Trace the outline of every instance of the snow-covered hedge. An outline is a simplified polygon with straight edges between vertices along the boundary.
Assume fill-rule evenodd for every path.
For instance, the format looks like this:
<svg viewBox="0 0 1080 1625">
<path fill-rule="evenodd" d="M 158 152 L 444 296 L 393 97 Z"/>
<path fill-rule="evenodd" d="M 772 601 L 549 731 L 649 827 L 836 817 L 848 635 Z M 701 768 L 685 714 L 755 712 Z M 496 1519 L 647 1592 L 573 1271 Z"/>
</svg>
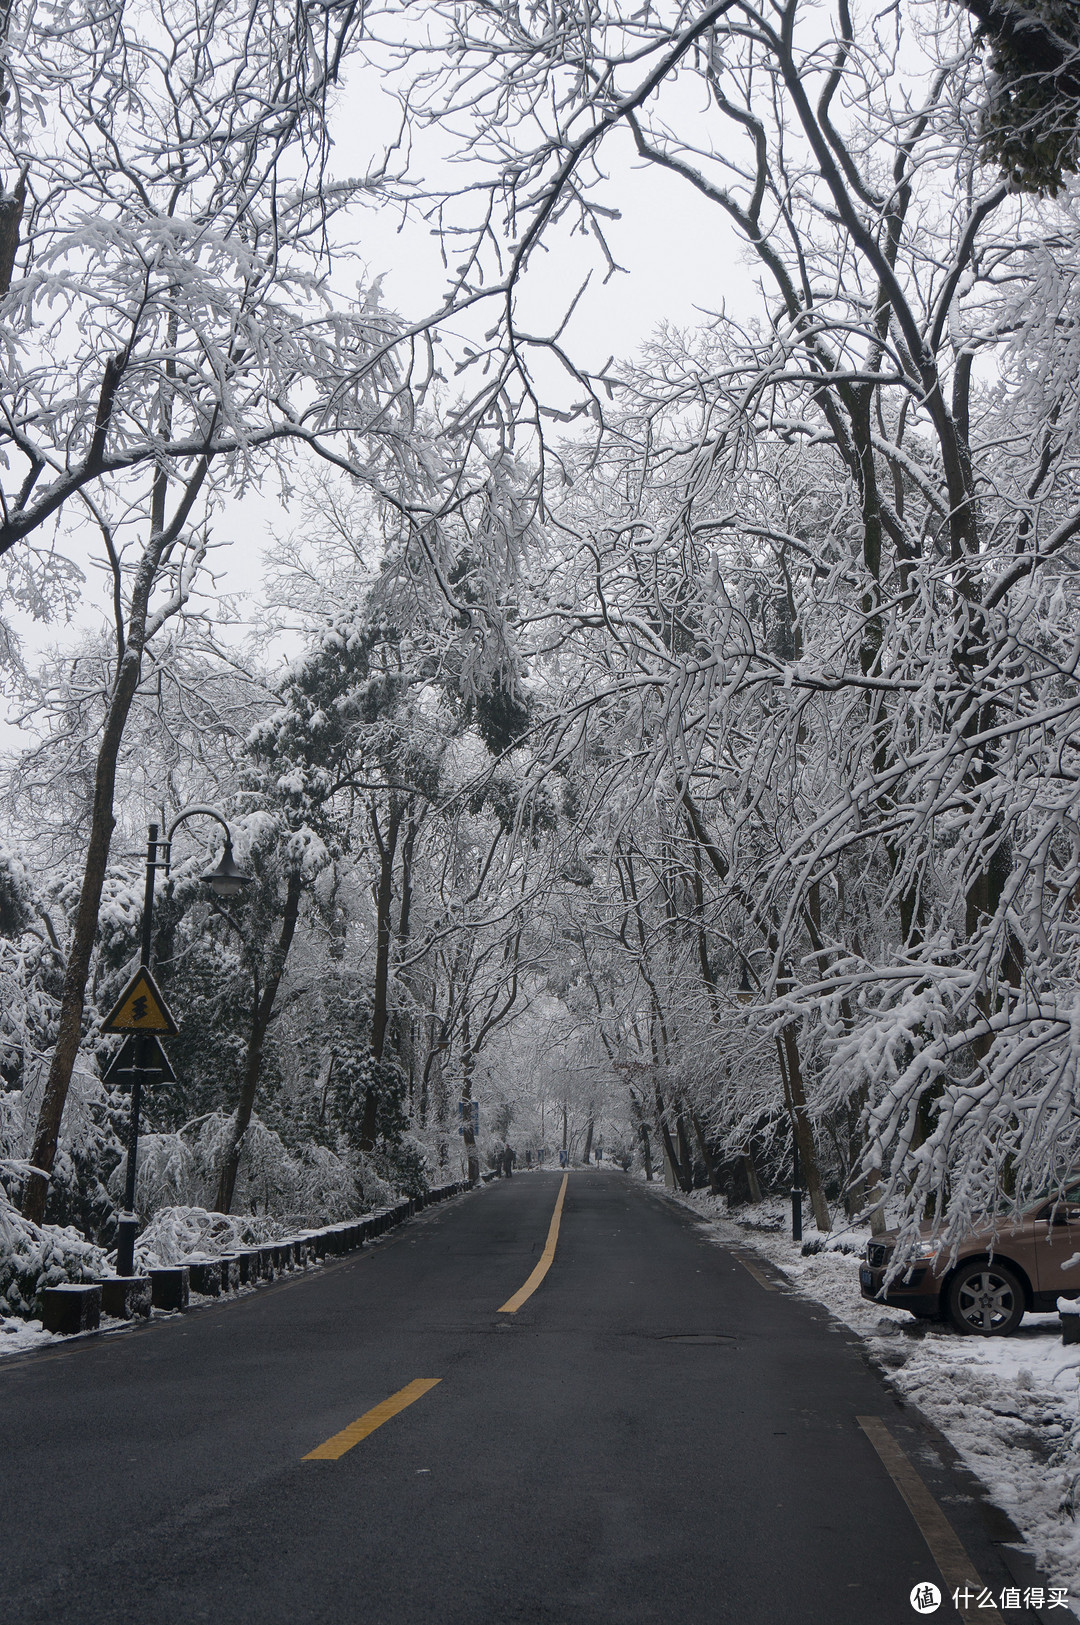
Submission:
<svg viewBox="0 0 1080 1625">
<path fill-rule="evenodd" d="M 213 1257 L 272 1239 L 279 1227 L 267 1220 L 243 1215 L 229 1216 L 192 1206 L 173 1206 L 160 1210 L 138 1237 L 135 1256 L 137 1270 L 171 1266 L 194 1257 Z"/>
<path fill-rule="evenodd" d="M 105 1255 L 102 1249 L 87 1240 L 72 1227 L 38 1226 L 23 1218 L 4 1195 L 0 1192 L 0 1313 L 29 1318 L 41 1315 L 42 1293 L 46 1288 L 62 1284 L 99 1279 L 105 1271 Z"/>
<path fill-rule="evenodd" d="M 239 1211 L 251 1210 L 274 1221 L 276 1235 L 301 1225 L 329 1223 L 396 1198 L 396 1193 L 363 1158 L 351 1163 L 328 1148 L 315 1144 L 288 1150 L 278 1134 L 253 1117 L 245 1137 L 234 1202 Z M 233 1116 L 216 1111 L 194 1120 L 174 1133 L 145 1133 L 140 1140 L 135 1209 L 143 1219 L 160 1218 L 167 1212 L 202 1211 L 215 1197 L 219 1171 L 231 1144 Z M 119 1163 L 109 1179 L 109 1193 L 118 1205 L 121 1199 L 126 1165 Z"/>
</svg>

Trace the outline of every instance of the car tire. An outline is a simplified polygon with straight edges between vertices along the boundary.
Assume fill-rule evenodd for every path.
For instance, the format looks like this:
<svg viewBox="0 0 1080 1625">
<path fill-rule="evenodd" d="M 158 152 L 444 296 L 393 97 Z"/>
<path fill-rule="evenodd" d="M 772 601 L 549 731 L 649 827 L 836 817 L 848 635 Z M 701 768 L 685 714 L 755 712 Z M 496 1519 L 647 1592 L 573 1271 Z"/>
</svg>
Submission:
<svg viewBox="0 0 1080 1625">
<path fill-rule="evenodd" d="M 948 1315 L 954 1327 L 963 1334 L 986 1336 L 1010 1335 L 1019 1326 L 1026 1308 L 1024 1287 L 1017 1273 L 1005 1263 L 978 1260 L 962 1265 L 951 1278 L 947 1295 Z"/>
</svg>

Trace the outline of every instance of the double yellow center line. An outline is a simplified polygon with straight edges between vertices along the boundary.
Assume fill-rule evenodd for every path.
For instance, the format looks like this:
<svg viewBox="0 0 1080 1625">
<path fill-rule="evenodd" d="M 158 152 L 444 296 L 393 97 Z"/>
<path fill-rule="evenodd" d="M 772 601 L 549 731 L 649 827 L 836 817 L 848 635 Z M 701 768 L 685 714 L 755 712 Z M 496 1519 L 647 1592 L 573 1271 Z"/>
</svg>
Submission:
<svg viewBox="0 0 1080 1625">
<path fill-rule="evenodd" d="M 416 1379 L 366 1413 L 303 1457 L 304 1461 L 319 1460 L 338 1460 L 358 1443 L 436 1386 L 442 1379 Z M 540 1260 L 522 1287 L 500 1308 L 499 1313 L 515 1313 L 536 1290 L 548 1272 L 554 1259 L 569 1174 L 565 1172 L 558 1194 L 545 1245 Z"/>
</svg>

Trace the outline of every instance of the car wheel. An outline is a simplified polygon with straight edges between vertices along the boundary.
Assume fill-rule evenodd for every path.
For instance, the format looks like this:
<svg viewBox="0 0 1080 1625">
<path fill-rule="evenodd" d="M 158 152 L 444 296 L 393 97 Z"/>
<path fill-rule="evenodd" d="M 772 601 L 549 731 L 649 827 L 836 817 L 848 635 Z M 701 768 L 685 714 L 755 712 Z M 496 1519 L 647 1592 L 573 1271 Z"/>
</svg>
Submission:
<svg viewBox="0 0 1080 1625">
<path fill-rule="evenodd" d="M 986 1336 L 1011 1334 L 1018 1327 L 1025 1311 L 1025 1297 L 1023 1285 L 1015 1272 L 1004 1263 L 977 1261 L 963 1266 L 953 1275 L 948 1292 L 948 1313 L 953 1325 L 962 1333 Z"/>
</svg>

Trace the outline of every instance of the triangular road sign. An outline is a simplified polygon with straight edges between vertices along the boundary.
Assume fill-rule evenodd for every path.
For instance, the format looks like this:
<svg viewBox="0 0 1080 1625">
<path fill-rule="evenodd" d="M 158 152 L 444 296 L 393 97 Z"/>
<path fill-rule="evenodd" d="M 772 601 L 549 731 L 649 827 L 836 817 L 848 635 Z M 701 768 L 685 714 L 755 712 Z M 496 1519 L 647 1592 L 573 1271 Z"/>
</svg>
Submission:
<svg viewBox="0 0 1080 1625">
<path fill-rule="evenodd" d="M 101 1078 L 104 1083 L 130 1088 L 132 1072 L 136 1069 L 137 1047 L 141 1042 L 143 1048 L 144 1071 L 154 1074 L 155 1081 L 168 1083 L 175 1082 L 176 1078 L 164 1049 L 159 1040 L 152 1035 L 143 1037 L 133 1034 L 126 1038 L 109 1063 Z"/>
<path fill-rule="evenodd" d="M 157 1033 L 177 1035 L 178 1028 L 148 970 L 141 967 L 124 990 L 112 1011 L 102 1024 L 101 1031 L 105 1033 Z"/>
</svg>

